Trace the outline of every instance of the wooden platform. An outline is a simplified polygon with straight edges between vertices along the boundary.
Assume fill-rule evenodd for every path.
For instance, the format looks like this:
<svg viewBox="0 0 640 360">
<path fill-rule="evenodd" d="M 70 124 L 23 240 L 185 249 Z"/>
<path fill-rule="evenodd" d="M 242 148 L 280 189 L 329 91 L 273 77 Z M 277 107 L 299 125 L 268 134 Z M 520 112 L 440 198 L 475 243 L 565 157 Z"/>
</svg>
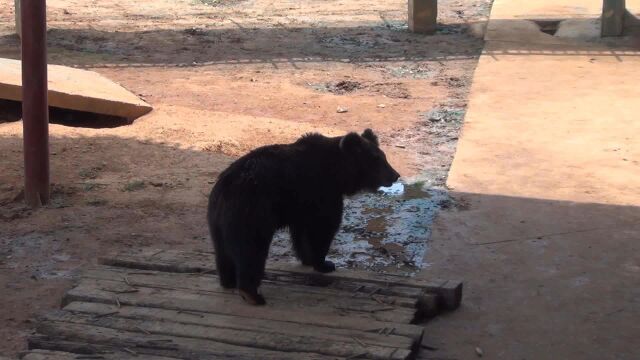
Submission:
<svg viewBox="0 0 640 360">
<path fill-rule="evenodd" d="M 151 111 L 151 106 L 126 89 L 96 72 L 56 65 L 48 65 L 48 100 L 49 106 L 58 108 L 120 117 L 133 120 Z M 0 99 L 16 101 L 22 101 L 22 63 L 18 60 L 0 58 Z"/>
<path fill-rule="evenodd" d="M 408 278 L 347 271 L 340 271 L 327 275 L 312 273 L 303 268 L 268 268 L 262 290 L 269 304 L 263 307 L 247 306 L 234 291 L 219 288 L 214 268 L 213 254 L 145 249 L 134 253 L 122 253 L 100 259 L 101 265 L 87 270 L 77 285 L 65 295 L 62 309 L 45 315 L 38 321 L 36 334 L 29 338 L 29 351 L 22 357 L 29 360 L 106 359 L 143 359 L 158 360 L 183 359 L 412 359 L 419 351 L 424 329 L 418 323 L 458 306 L 462 295 L 461 282 L 442 281 L 426 284 Z"/>
</svg>

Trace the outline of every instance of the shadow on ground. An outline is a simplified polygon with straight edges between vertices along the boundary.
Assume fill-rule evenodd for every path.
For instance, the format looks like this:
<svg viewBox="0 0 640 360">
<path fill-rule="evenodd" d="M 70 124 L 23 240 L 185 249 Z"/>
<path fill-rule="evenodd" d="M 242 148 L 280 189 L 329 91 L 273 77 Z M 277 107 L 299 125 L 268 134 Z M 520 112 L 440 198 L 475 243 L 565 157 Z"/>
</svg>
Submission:
<svg viewBox="0 0 640 360">
<path fill-rule="evenodd" d="M 430 354 L 439 358 L 474 358 L 476 346 L 481 348 L 485 357 L 494 359 L 549 358 L 586 359 L 636 359 L 640 353 L 637 348 L 628 345 L 635 342 L 634 334 L 640 333 L 640 324 L 636 321 L 640 316 L 640 291 L 636 283 L 640 274 L 640 206 L 586 203 L 452 192 L 453 200 L 466 205 L 465 211 L 441 212 L 435 224 L 426 260 L 431 265 L 417 276 L 465 279 L 465 289 L 462 308 L 429 324 L 429 342 L 441 350 Z"/>
<path fill-rule="evenodd" d="M 103 31 L 91 29 L 75 29 L 51 28 L 48 32 L 49 57 L 52 62 L 83 67 L 185 67 L 221 64 L 254 64 L 267 63 L 278 69 L 278 64 L 298 65 L 303 63 L 332 62 L 367 63 L 394 61 L 445 61 L 478 58 L 484 42 L 478 38 L 484 23 L 471 23 L 441 24 L 436 35 L 415 34 L 408 31 L 404 22 L 347 27 L 278 27 L 270 28 L 242 27 L 219 29 L 191 28 L 122 32 Z M 524 24 L 540 33 L 542 41 L 531 43 L 516 41 L 501 44 L 500 49 L 486 49 L 487 54 L 508 55 L 538 54 L 615 56 L 619 55 L 638 56 L 639 44 L 635 37 L 640 30 L 638 19 L 634 19 L 629 24 L 626 37 L 601 39 L 592 37 L 588 27 L 586 35 L 574 34 L 585 37 L 584 42 L 576 44 L 575 39 L 571 40 L 573 45 L 563 44 L 561 38 L 550 34 L 544 22 L 513 20 L 492 20 L 495 24 L 500 23 L 500 28 L 521 29 Z M 0 51 L 8 57 L 19 58 L 19 39 L 14 35 L 0 36 Z M 596 48 L 598 44 L 617 45 L 619 50 L 600 51 Z M 583 19 L 587 23 L 594 23 L 597 19 Z"/>
<path fill-rule="evenodd" d="M 449 60 L 478 58 L 483 42 L 467 33 L 467 26 L 463 24 L 441 25 L 436 35 L 430 36 L 410 33 L 406 28 L 406 23 L 400 22 L 380 25 L 345 27 L 296 27 L 250 28 L 241 27 L 220 29 L 208 29 L 196 28 L 155 30 L 132 32 L 118 32 L 81 29 L 50 28 L 47 34 L 50 58 L 53 62 L 93 67 L 110 66 L 138 67 L 153 66 L 198 66 L 231 63 L 269 63 L 276 67 L 281 63 L 292 64 L 310 62 L 325 62 L 332 61 L 356 63 L 394 61 Z M 13 58 L 18 58 L 19 39 L 14 35 L 0 36 L 0 51 Z"/>
</svg>

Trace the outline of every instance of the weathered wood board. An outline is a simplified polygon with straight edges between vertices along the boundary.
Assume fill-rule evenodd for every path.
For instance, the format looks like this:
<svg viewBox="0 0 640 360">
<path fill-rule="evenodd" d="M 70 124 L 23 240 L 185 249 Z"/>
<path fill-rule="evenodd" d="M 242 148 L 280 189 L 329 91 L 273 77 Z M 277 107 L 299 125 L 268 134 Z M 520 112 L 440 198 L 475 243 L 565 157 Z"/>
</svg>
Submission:
<svg viewBox="0 0 640 360">
<path fill-rule="evenodd" d="M 77 285 L 66 293 L 61 309 L 44 315 L 38 322 L 36 332 L 29 340 L 29 351 L 22 356 L 26 360 L 109 359 L 144 359 L 155 360 L 188 359 L 410 359 L 416 356 L 424 331 L 423 327 L 414 324 L 456 307 L 460 302 L 462 286 L 459 282 L 441 281 L 424 284 L 413 279 L 343 271 L 328 275 L 311 273 L 302 268 L 278 267 L 268 268 L 262 290 L 268 301 L 267 306 L 257 307 L 245 304 L 237 294 L 218 285 L 213 254 L 150 249 L 144 249 L 136 252 L 120 253 L 100 259 L 101 265 L 86 270 Z"/>
</svg>

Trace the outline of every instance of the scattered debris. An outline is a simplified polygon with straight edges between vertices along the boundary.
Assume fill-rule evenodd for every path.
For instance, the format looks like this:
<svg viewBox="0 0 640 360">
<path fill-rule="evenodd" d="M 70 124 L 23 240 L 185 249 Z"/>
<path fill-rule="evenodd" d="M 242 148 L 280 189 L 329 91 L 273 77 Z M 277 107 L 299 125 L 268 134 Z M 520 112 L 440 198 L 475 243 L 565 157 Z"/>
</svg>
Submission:
<svg viewBox="0 0 640 360">
<path fill-rule="evenodd" d="M 356 81 L 344 80 L 336 83 L 332 85 L 328 88 L 330 92 L 337 94 L 342 94 L 352 92 L 358 89 L 362 88 L 362 84 Z"/>
<path fill-rule="evenodd" d="M 91 200 L 87 200 L 86 204 L 90 206 L 103 206 L 107 204 L 108 203 L 107 200 L 103 199 L 89 199 Z"/>
<path fill-rule="evenodd" d="M 463 108 L 449 107 L 436 107 L 425 114 L 421 115 L 431 122 L 442 122 L 449 123 L 453 122 L 457 123 L 461 123 L 464 119 L 465 111 Z"/>
<path fill-rule="evenodd" d="M 410 92 L 406 85 L 400 82 L 385 82 L 381 83 L 370 84 L 367 88 L 368 90 L 375 93 L 379 93 L 389 98 L 393 98 L 406 99 L 411 98 Z"/>
<path fill-rule="evenodd" d="M 419 63 L 415 64 L 406 64 L 398 66 L 388 65 L 384 66 L 383 70 L 394 77 L 399 78 L 426 79 L 435 77 L 439 73 L 436 69 L 426 64 L 422 64 Z"/>
<path fill-rule="evenodd" d="M 123 187 L 122 191 L 129 192 L 131 192 L 141 190 L 145 188 L 146 186 L 144 181 L 140 180 L 135 180 L 128 183 Z"/>
</svg>

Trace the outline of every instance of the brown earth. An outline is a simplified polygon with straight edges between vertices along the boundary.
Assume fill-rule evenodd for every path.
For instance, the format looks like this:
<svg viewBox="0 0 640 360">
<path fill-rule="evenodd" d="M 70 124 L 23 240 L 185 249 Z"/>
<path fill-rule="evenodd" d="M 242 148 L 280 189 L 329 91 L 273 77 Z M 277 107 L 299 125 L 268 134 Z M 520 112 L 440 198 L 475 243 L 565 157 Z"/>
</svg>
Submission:
<svg viewBox="0 0 640 360">
<path fill-rule="evenodd" d="M 217 174 L 235 157 L 259 145 L 291 141 L 310 130 L 332 135 L 371 127 L 377 131 L 393 165 L 407 178 L 422 177 L 435 186 L 442 186 L 451 162 L 461 119 L 449 120 L 448 111 L 464 113 L 469 83 L 483 44 L 469 32 L 468 24 L 482 22 L 488 14 L 489 1 L 440 1 L 440 28 L 435 36 L 414 35 L 406 31 L 406 1 L 388 0 L 375 2 L 353 1 L 168 1 L 140 2 L 129 0 L 113 1 L 48 0 L 49 62 L 95 70 L 128 88 L 155 107 L 153 112 L 125 126 L 79 117 L 71 121 L 52 117 L 50 129 L 53 194 L 50 205 L 35 212 L 24 207 L 20 199 L 22 184 L 22 124 L 18 121 L 0 121 L 0 304 L 0 354 L 13 355 L 26 347 L 25 337 L 32 331 L 34 315 L 58 306 L 62 295 L 82 267 L 95 262 L 96 257 L 110 250 L 144 246 L 164 248 L 206 249 L 210 247 L 204 218 L 206 198 Z M 0 12 L 0 57 L 20 58 L 19 40 L 13 33 L 13 10 Z M 1 9 L 12 9 L 12 0 L 0 0 Z M 337 113 L 339 106 L 349 111 Z"/>
</svg>

